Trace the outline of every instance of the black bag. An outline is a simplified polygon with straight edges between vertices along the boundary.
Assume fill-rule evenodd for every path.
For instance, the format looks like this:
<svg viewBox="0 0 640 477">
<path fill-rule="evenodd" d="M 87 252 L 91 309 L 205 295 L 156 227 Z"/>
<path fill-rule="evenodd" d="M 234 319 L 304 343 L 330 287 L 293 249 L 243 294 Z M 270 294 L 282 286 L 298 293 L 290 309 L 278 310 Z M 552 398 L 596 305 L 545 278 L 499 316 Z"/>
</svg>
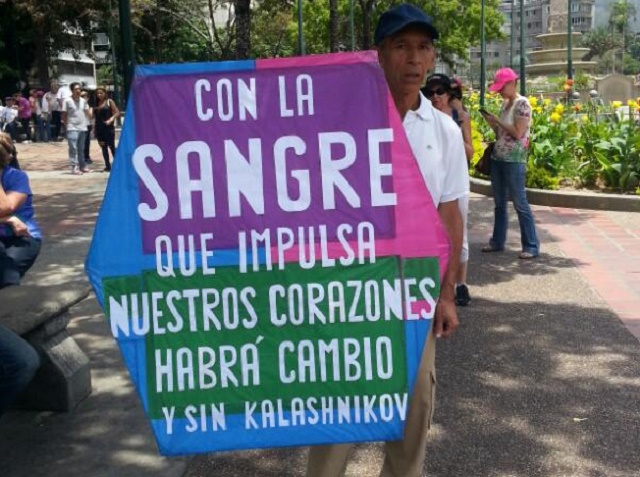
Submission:
<svg viewBox="0 0 640 477">
<path fill-rule="evenodd" d="M 481 158 L 475 165 L 475 170 L 479 173 L 486 176 L 490 176 L 491 170 L 491 158 L 495 144 L 495 141 L 488 143 Z"/>
</svg>

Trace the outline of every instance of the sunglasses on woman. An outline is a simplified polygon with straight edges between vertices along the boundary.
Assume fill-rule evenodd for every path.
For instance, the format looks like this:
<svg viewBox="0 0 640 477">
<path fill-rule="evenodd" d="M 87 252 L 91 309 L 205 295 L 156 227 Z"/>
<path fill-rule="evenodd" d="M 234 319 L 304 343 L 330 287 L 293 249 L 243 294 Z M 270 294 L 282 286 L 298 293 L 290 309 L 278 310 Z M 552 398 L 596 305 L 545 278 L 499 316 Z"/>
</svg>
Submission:
<svg viewBox="0 0 640 477">
<path fill-rule="evenodd" d="M 430 98 L 434 96 L 434 95 L 441 96 L 445 95 L 448 92 L 443 88 L 436 88 L 438 89 L 430 90 L 426 91 L 425 96 L 428 98 Z"/>
</svg>

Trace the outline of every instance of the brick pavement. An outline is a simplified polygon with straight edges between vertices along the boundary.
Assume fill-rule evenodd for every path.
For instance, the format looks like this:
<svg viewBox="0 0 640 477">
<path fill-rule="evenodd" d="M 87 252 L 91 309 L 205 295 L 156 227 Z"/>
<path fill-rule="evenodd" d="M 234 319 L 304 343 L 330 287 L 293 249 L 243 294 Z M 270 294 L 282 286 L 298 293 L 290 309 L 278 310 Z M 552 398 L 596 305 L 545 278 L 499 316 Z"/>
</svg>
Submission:
<svg viewBox="0 0 640 477">
<path fill-rule="evenodd" d="M 93 228 L 109 174 L 102 172 L 103 162 L 100 149 L 96 141 L 92 141 L 90 153 L 94 163 L 88 166 L 95 172 L 81 176 L 75 176 L 70 173 L 67 151 L 67 144 L 64 142 L 17 144 L 18 156 L 22 168 L 29 173 L 31 185 L 35 195 L 37 218 L 47 240 L 56 239 L 66 235 L 74 235 Z"/>
<path fill-rule="evenodd" d="M 532 206 L 541 238 L 542 253 L 544 253 L 545 243 L 554 242 L 593 288 L 616 314 L 628 329 L 640 340 L 640 213 L 585 210 L 542 206 Z M 486 243 L 491 233 L 492 223 L 473 224 L 470 230 L 470 239 L 472 243 Z M 511 223 L 509 231 L 509 247 L 514 250 L 519 250 L 519 235 L 517 224 Z M 515 211 L 510 209 L 511 218 L 515 217 Z"/>
</svg>

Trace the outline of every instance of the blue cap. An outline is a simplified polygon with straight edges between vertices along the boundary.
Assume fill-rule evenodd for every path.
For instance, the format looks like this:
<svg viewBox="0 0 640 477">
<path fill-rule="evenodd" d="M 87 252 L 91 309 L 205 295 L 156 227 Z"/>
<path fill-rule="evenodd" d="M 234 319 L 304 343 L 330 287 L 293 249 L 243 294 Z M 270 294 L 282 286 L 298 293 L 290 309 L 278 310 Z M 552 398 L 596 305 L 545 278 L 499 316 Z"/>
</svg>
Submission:
<svg viewBox="0 0 640 477">
<path fill-rule="evenodd" d="M 433 41 L 439 38 L 438 30 L 432 24 L 432 19 L 422 9 L 410 4 L 401 4 L 388 10 L 379 17 L 374 36 L 374 41 L 375 45 L 379 45 L 384 39 L 397 33 L 409 26 L 416 26 L 424 28 Z"/>
</svg>

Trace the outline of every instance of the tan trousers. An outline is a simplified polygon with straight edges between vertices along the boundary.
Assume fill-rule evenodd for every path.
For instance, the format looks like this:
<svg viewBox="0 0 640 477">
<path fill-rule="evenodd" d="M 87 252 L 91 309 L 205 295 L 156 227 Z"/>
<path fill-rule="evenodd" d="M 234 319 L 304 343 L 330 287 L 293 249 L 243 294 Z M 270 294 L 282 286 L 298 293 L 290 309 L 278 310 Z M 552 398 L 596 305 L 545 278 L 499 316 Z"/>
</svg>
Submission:
<svg viewBox="0 0 640 477">
<path fill-rule="evenodd" d="M 435 340 L 433 335 L 430 331 L 419 367 L 418 376 L 410 401 L 403 440 L 385 442 L 385 458 L 380 477 L 421 477 L 424 464 L 427 432 L 430 427 L 435 403 L 436 378 L 435 367 Z M 311 447 L 309 453 L 306 477 L 340 477 L 344 475 L 354 444 L 336 444 Z"/>
</svg>

